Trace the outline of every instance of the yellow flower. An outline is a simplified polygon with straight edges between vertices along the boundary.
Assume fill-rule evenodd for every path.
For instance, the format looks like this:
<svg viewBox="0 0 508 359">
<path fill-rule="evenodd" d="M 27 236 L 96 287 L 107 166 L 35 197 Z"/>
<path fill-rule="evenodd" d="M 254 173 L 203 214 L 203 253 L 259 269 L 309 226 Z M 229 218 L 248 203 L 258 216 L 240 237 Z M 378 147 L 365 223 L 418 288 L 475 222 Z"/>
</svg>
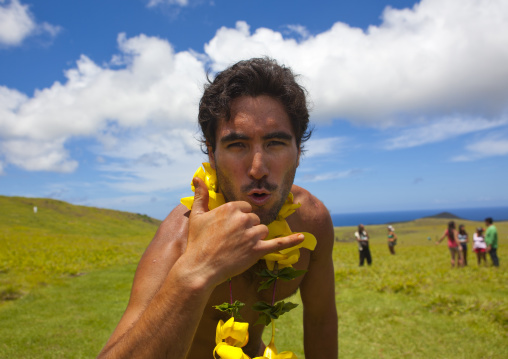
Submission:
<svg viewBox="0 0 508 359">
<path fill-rule="evenodd" d="M 228 345 L 225 343 L 220 343 L 215 347 L 214 352 L 214 358 L 216 358 L 215 354 L 217 353 L 221 359 L 252 359 L 247 355 L 245 354 L 241 348 L 235 347 Z"/>
<path fill-rule="evenodd" d="M 292 232 L 285 218 L 295 212 L 295 210 L 302 205 L 293 203 L 293 194 L 289 193 L 288 197 L 281 209 L 276 219 L 268 225 L 269 234 L 265 240 L 288 236 L 294 233 L 302 233 L 305 237 L 303 242 L 298 245 L 280 251 L 274 252 L 264 256 L 268 269 L 273 270 L 275 262 L 278 262 L 278 268 L 281 269 L 285 267 L 289 267 L 298 262 L 300 255 L 299 248 L 306 248 L 310 250 L 314 250 L 317 243 L 315 236 L 306 232 Z"/>
<path fill-rule="evenodd" d="M 221 319 L 217 325 L 216 334 L 216 345 L 223 341 L 230 345 L 238 347 L 242 347 L 246 345 L 248 341 L 248 328 L 249 324 L 242 322 L 235 322 L 232 316 L 225 324 Z"/>
<path fill-rule="evenodd" d="M 208 203 L 209 210 L 216 208 L 225 203 L 225 200 L 222 194 L 217 193 L 217 181 L 216 172 L 209 163 L 203 163 L 204 169 L 200 166 L 192 178 L 198 177 L 202 179 L 207 187 L 209 191 L 209 205 Z M 194 195 L 190 197 L 186 197 L 181 199 L 181 203 L 191 210 L 194 199 Z M 191 188 L 193 192 L 195 192 L 195 188 L 191 180 Z"/>
<path fill-rule="evenodd" d="M 216 352 L 222 359 L 251 359 L 246 355 L 244 354 L 241 348 L 247 344 L 249 338 L 248 333 L 248 323 L 239 322 L 235 322 L 234 318 L 230 318 L 225 324 L 221 319 L 217 325 L 216 334 L 216 346 L 213 353 L 214 357 Z"/>
<path fill-rule="evenodd" d="M 310 250 L 314 250 L 317 242 L 315 237 L 312 234 L 304 232 L 292 232 L 285 218 L 294 213 L 301 205 L 293 203 L 293 194 L 289 193 L 288 197 L 278 214 L 277 218 L 273 222 L 268 225 L 269 234 L 265 240 L 270 240 L 276 238 L 288 236 L 294 233 L 302 233 L 305 237 L 303 242 L 296 246 L 268 254 L 261 259 L 265 259 L 268 269 L 273 270 L 276 261 L 278 263 L 278 268 L 281 269 L 286 267 L 290 267 L 299 261 L 300 255 L 299 248 L 305 248 Z M 192 178 L 199 177 L 204 181 L 209 191 L 209 209 L 211 210 L 225 203 L 225 199 L 221 193 L 217 193 L 218 189 L 216 172 L 209 163 L 203 163 L 204 169 L 200 166 Z M 181 203 L 191 210 L 194 199 L 193 197 L 186 197 L 181 199 Z M 195 189 L 194 186 L 191 182 L 191 188 L 194 193 Z"/>
</svg>

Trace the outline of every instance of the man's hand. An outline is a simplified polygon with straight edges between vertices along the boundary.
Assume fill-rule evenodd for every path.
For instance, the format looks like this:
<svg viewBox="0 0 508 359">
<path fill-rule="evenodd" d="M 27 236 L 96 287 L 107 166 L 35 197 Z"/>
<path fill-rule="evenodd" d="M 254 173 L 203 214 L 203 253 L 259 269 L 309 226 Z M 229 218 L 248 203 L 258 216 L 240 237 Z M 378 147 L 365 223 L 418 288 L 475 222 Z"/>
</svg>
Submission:
<svg viewBox="0 0 508 359">
<path fill-rule="evenodd" d="M 184 256 L 216 285 L 231 277 L 241 273 L 250 267 L 266 254 L 294 246 L 302 242 L 304 237 L 301 233 L 268 241 L 263 240 L 268 234 L 268 227 L 261 224 L 258 216 L 252 212 L 252 207 L 248 202 L 240 201 L 227 203 L 211 211 L 208 210 L 208 189 L 202 180 L 194 177 L 193 182 L 195 189 L 195 198 L 189 220 L 189 230 L 187 247 Z"/>
</svg>

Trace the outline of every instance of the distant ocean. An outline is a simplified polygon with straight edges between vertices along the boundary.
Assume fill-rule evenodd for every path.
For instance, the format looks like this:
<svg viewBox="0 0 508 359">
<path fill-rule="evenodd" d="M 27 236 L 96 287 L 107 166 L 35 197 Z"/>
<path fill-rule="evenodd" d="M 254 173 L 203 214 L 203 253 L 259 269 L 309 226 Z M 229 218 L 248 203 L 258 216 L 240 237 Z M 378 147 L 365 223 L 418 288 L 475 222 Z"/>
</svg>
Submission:
<svg viewBox="0 0 508 359">
<path fill-rule="evenodd" d="M 393 223 L 409 221 L 424 217 L 436 215 L 443 212 L 448 212 L 464 219 L 479 221 L 483 221 L 487 217 L 492 217 L 494 222 L 499 221 L 508 220 L 508 207 L 492 207 L 490 208 L 473 208 L 451 209 L 418 210 L 404 211 L 376 212 L 331 214 L 332 220 L 334 226 L 356 226 L 359 224 L 369 225 Z"/>
</svg>

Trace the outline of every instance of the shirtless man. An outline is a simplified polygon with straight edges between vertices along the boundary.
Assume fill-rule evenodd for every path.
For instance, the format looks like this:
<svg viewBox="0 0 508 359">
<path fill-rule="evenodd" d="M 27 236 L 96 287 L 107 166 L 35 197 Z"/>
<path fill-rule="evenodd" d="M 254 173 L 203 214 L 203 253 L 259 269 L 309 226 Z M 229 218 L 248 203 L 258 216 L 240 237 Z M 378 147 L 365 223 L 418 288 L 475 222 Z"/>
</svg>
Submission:
<svg viewBox="0 0 508 359">
<path fill-rule="evenodd" d="M 264 347 L 261 337 L 264 325 L 254 325 L 259 314 L 250 308 L 259 300 L 271 302 L 271 290 L 256 291 L 261 279 L 255 274 L 267 267 L 261 257 L 271 252 L 290 247 L 302 242 L 303 236 L 299 233 L 263 242 L 268 233 L 267 225 L 275 219 L 290 190 L 294 196 L 294 202 L 303 205 L 286 219 L 292 231 L 312 233 L 318 241 L 315 250 L 300 249 L 301 255 L 294 268 L 308 270 L 305 274 L 291 281 L 277 283 L 276 300 L 282 300 L 300 290 L 304 311 L 304 345 L 306 359 L 336 359 L 338 355 L 338 324 L 335 300 L 332 252 L 334 236 L 331 218 L 325 206 L 306 190 L 293 184 L 303 144 L 310 136 L 308 129 L 308 114 L 304 90 L 296 83 L 292 72 L 269 59 L 254 59 L 240 62 L 222 72 L 206 88 L 200 103 L 199 120 L 210 165 L 216 170 L 219 189 L 228 203 L 208 211 L 208 190 L 202 179 L 194 178 L 195 198 L 191 212 L 182 205 L 177 206 L 163 222 L 138 265 L 128 306 L 116 329 L 100 354 L 99 358 L 176 358 L 201 359 L 212 358 L 217 322 L 221 319 L 225 321 L 230 317 L 211 307 L 229 301 L 228 278 L 232 277 L 233 297 L 247 304 L 241 311 L 244 322 L 249 322 L 249 342 L 242 350 L 251 357 L 262 356 Z"/>
</svg>

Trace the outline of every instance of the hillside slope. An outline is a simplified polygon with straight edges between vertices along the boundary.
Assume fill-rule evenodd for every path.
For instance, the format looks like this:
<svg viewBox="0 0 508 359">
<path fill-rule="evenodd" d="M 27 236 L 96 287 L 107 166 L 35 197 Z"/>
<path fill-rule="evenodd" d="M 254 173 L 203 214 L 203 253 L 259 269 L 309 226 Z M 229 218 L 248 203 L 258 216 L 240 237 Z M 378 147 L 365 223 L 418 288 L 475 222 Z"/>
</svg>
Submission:
<svg viewBox="0 0 508 359">
<path fill-rule="evenodd" d="M 131 263 L 138 261 L 143 251 L 155 233 L 160 222 L 145 215 L 74 205 L 61 201 L 49 199 L 0 196 L 0 300 L 10 300 L 18 298 L 34 287 L 54 283 L 64 276 L 78 275 L 96 268 L 104 268 L 112 265 Z M 38 208 L 34 214 L 34 206 Z"/>
</svg>

